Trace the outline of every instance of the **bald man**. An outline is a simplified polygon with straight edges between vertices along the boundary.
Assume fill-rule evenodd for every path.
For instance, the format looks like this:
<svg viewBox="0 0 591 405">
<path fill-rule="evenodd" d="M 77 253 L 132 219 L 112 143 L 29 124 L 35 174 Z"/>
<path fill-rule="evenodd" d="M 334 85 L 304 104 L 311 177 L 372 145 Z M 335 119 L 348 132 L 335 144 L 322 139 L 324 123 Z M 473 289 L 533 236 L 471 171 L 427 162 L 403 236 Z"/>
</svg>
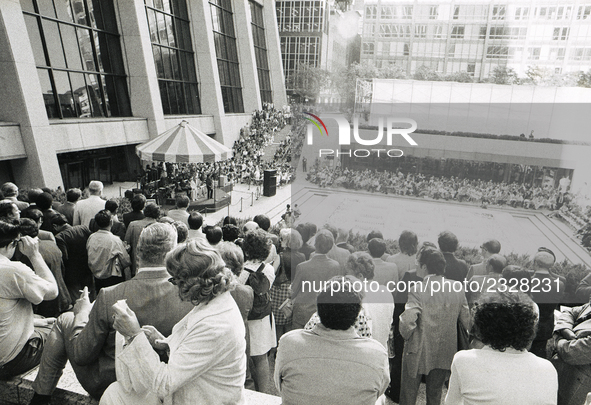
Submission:
<svg viewBox="0 0 591 405">
<path fill-rule="evenodd" d="M 552 336 L 554 325 L 554 313 L 562 299 L 565 293 L 565 281 L 564 277 L 555 275 L 551 270 L 556 260 L 554 253 L 545 248 L 540 248 L 534 257 L 533 262 L 534 273 L 530 282 L 530 292 L 534 301 L 538 304 L 540 312 L 540 316 L 537 334 L 530 351 L 540 357 L 545 358 L 549 357 L 546 350 L 547 342 Z"/>
</svg>

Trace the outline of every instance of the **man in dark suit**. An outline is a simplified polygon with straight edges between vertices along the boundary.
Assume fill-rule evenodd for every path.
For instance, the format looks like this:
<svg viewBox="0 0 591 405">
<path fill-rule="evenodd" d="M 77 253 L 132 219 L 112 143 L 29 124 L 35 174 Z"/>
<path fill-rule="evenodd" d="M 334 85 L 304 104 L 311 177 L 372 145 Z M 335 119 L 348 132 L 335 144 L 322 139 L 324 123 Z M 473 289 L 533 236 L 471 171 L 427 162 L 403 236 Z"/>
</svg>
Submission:
<svg viewBox="0 0 591 405">
<path fill-rule="evenodd" d="M 459 243 L 457 237 L 452 233 L 448 231 L 444 231 L 438 235 L 438 244 L 440 249 L 443 254 L 446 261 L 445 272 L 445 278 L 462 282 L 466 279 L 469 269 L 468 265 L 465 261 L 457 259 L 454 255 L 454 252 L 458 249 Z"/>
<path fill-rule="evenodd" d="M 318 291 L 319 285 L 324 286 L 324 282 L 329 280 L 333 277 L 341 275 L 341 266 L 337 261 L 329 258 L 327 254 L 332 248 L 334 244 L 334 238 L 331 232 L 326 229 L 322 229 L 316 234 L 315 243 L 315 255 L 308 260 L 297 265 L 295 272 L 292 276 L 293 277 L 291 298 L 293 302 L 293 312 L 292 329 L 302 329 L 310 318 L 316 311 L 316 293 L 314 290 Z"/>
<path fill-rule="evenodd" d="M 67 201 L 59 207 L 56 210 L 60 213 L 64 214 L 67 219 L 69 224 L 72 225 L 73 223 L 73 219 L 75 206 L 78 201 L 81 197 L 82 194 L 80 189 L 77 188 L 73 188 L 66 191 L 66 197 Z"/>
<path fill-rule="evenodd" d="M 131 276 L 135 276 L 138 267 L 137 254 L 137 248 L 140 236 L 144 228 L 156 222 L 160 216 L 160 207 L 153 203 L 148 203 L 144 210 L 145 218 L 140 220 L 131 222 L 126 232 L 124 241 L 128 243 L 131 246 L 130 255 L 132 263 L 131 268 Z"/>
<path fill-rule="evenodd" d="M 33 385 L 36 394 L 30 404 L 48 404 L 68 359 L 81 385 L 95 398 L 99 398 L 107 387 L 116 380 L 115 367 L 115 331 L 113 327 L 113 304 L 123 299 L 127 300 L 127 305 L 135 312 L 141 326 L 152 325 L 165 336 L 169 336 L 174 325 L 180 321 L 194 306 L 180 300 L 177 288 L 167 280 L 170 276 L 164 267 L 164 260 L 167 253 L 176 247 L 177 234 L 170 224 L 156 223 L 143 230 L 138 246 L 139 268 L 137 276 L 130 280 L 114 286 L 101 289 L 96 301 L 91 305 L 86 293 L 77 301 L 73 312 L 65 313 L 58 318 L 44 349 L 38 374 Z"/>
<path fill-rule="evenodd" d="M 145 206 L 146 202 L 146 197 L 142 194 L 137 194 L 133 196 L 131 202 L 132 212 L 127 213 L 123 215 L 123 222 L 127 230 L 129 228 L 129 224 L 133 221 L 144 219 L 144 215 L 143 210 Z"/>
<path fill-rule="evenodd" d="M 73 300 L 77 299 L 80 295 L 80 291 L 85 286 L 92 286 L 92 274 L 88 266 L 88 257 L 86 247 L 87 240 L 91 233 L 90 229 L 85 225 L 79 225 L 73 226 L 68 223 L 66 217 L 62 214 L 57 213 L 51 219 L 51 227 L 56 239 L 56 243 L 61 252 L 65 268 L 64 275 L 64 279 L 70 295 Z"/>
</svg>

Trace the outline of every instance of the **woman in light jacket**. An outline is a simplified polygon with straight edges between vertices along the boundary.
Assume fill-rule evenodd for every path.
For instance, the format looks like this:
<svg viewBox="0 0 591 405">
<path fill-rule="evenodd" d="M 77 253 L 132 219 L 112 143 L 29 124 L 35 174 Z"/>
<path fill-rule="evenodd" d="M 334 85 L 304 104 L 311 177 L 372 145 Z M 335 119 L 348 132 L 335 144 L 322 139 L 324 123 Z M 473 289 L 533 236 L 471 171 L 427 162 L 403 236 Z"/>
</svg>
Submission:
<svg viewBox="0 0 591 405">
<path fill-rule="evenodd" d="M 134 313 L 128 308 L 116 310 L 114 327 L 125 339 L 126 343 L 116 359 L 118 381 L 110 385 L 100 400 L 100 405 L 205 404 L 244 404 L 243 387 L 246 369 L 245 343 L 245 329 L 240 312 L 229 291 L 233 286 L 232 275 L 217 252 L 201 239 L 194 239 L 170 252 L 166 259 L 166 267 L 171 276 L 169 281 L 177 286 L 181 299 L 193 303 L 196 307 L 175 325 L 170 336 L 165 338 L 153 327 L 148 326 L 140 327 Z M 169 363 L 161 362 L 156 349 L 169 351 Z M 166 311 L 166 308 L 154 308 L 155 311 Z"/>
</svg>

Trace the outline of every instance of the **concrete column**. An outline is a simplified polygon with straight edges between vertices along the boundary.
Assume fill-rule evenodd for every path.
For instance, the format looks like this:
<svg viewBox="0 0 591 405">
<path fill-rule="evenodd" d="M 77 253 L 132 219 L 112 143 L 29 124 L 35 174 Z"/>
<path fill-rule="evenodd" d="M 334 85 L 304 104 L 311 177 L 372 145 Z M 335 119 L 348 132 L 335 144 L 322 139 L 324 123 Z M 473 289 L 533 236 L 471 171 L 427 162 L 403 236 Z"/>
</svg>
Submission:
<svg viewBox="0 0 591 405">
<path fill-rule="evenodd" d="M 154 138 L 166 130 L 155 64 L 153 56 L 147 17 L 144 1 L 139 0 L 117 0 L 116 7 L 120 24 L 119 28 L 122 38 L 122 53 L 127 59 L 127 69 L 129 88 L 129 93 L 132 112 L 134 117 L 147 118 L 150 138 Z"/>
<path fill-rule="evenodd" d="M 225 144 L 222 125 L 225 114 L 221 92 L 220 82 L 213 33 L 213 27 L 210 6 L 208 0 L 195 0 L 187 2 L 191 24 L 192 35 L 198 73 L 199 91 L 202 113 L 213 116 L 216 130 L 216 134 L 214 138 L 218 141 Z"/>
<path fill-rule="evenodd" d="M 273 102 L 276 108 L 280 108 L 287 104 L 287 99 L 285 87 L 285 78 L 283 68 L 280 43 L 276 13 L 275 1 L 270 1 L 263 5 L 263 14 L 265 26 L 265 36 L 267 48 L 267 54 L 270 71 L 270 76 L 272 91 Z"/>
<path fill-rule="evenodd" d="M 234 22 L 242 82 L 242 92 L 245 112 L 251 112 L 262 108 L 261 101 L 257 69 L 252 32 L 250 8 L 248 0 L 238 0 L 233 2 Z"/>
<path fill-rule="evenodd" d="M 28 158 L 11 161 L 11 164 L 16 181 L 20 187 L 39 187 L 46 186 L 52 188 L 63 187 L 61 175 L 55 149 L 55 144 L 45 108 L 42 91 L 26 26 L 19 0 L 1 0 L 0 5 L 0 86 L 3 100 L 0 104 L 0 120 L 18 123 L 26 152 Z"/>
</svg>

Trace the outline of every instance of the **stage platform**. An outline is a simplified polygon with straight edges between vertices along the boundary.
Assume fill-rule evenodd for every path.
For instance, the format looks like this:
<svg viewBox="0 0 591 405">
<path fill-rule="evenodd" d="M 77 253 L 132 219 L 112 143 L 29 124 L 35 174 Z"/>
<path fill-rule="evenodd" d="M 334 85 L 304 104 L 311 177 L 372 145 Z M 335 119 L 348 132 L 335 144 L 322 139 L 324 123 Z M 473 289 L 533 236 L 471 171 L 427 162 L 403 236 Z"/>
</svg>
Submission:
<svg viewBox="0 0 591 405">
<path fill-rule="evenodd" d="M 191 202 L 188 209 L 189 212 L 196 210 L 202 213 L 210 213 L 215 212 L 221 209 L 226 207 L 231 204 L 231 195 L 223 189 L 219 188 L 215 190 L 215 199 L 203 199 Z"/>
</svg>

